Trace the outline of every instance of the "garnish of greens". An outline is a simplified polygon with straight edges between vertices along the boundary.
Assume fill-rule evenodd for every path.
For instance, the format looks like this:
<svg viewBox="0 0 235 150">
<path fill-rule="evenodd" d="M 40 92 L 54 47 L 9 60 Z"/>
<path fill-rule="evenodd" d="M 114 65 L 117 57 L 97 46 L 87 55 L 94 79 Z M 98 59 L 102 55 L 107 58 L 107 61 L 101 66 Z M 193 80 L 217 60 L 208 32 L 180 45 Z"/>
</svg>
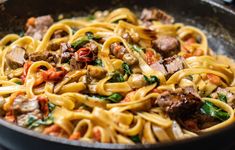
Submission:
<svg viewBox="0 0 235 150">
<path fill-rule="evenodd" d="M 132 74 L 132 70 L 131 70 L 129 65 L 127 63 L 123 63 L 122 65 L 123 71 L 124 69 L 125 74 L 130 75 Z"/>
<path fill-rule="evenodd" d="M 97 36 L 93 36 L 95 35 L 91 32 L 86 32 L 84 37 L 80 38 L 71 44 L 72 47 L 76 49 L 77 48 L 82 46 L 92 40 L 98 40 L 101 38 Z"/>
<path fill-rule="evenodd" d="M 137 135 L 130 137 L 132 141 L 136 143 L 140 143 L 141 142 L 139 136 Z"/>
<path fill-rule="evenodd" d="M 49 116 L 44 119 L 40 119 L 38 120 L 33 116 L 29 116 L 27 124 L 28 128 L 31 129 L 37 127 L 41 125 L 46 125 L 46 126 L 50 125 L 54 123 L 54 119 L 51 115 L 50 113 Z"/>
<path fill-rule="evenodd" d="M 143 50 L 141 47 L 135 44 L 131 45 L 131 48 L 137 52 L 139 52 Z"/>
<path fill-rule="evenodd" d="M 157 83 L 157 87 L 160 83 L 159 79 L 155 76 L 150 76 L 148 79 L 148 77 L 144 75 L 144 80 L 150 85 L 156 83 Z"/>
<path fill-rule="evenodd" d="M 110 101 L 114 103 L 116 103 L 120 102 L 123 98 L 123 96 L 121 94 L 117 93 L 113 93 L 112 95 L 108 96 L 94 95 L 93 96 L 93 97 L 101 99 L 101 100 Z"/>
<path fill-rule="evenodd" d="M 22 85 L 22 82 L 20 81 L 18 81 L 14 83 L 17 83 L 15 84 Z"/>
<path fill-rule="evenodd" d="M 111 80 L 110 78 L 109 82 L 124 82 L 124 78 L 122 74 L 117 71 L 115 73 L 114 71 L 114 75 L 113 73 Z"/>
<path fill-rule="evenodd" d="M 89 15 L 86 19 L 88 20 L 86 21 L 91 21 L 96 19 L 94 15 Z"/>
<path fill-rule="evenodd" d="M 218 93 L 218 98 L 219 100 L 224 102 L 227 103 L 227 99 L 226 95 L 222 94 L 223 93 Z"/>
<path fill-rule="evenodd" d="M 29 115 L 28 120 L 26 125 L 27 125 L 29 129 L 31 129 L 37 127 L 41 125 L 46 125 L 46 126 L 50 125 L 54 123 L 54 119 L 52 115 L 51 116 L 51 112 L 55 109 L 56 106 L 53 104 L 49 102 L 48 104 L 49 114 L 46 118 L 41 119 L 37 119 L 35 116 L 31 115 Z"/>
<path fill-rule="evenodd" d="M 94 65 L 97 66 L 103 66 L 102 60 L 101 59 L 97 59 L 95 60 L 94 61 Z"/>
<path fill-rule="evenodd" d="M 200 108 L 201 112 L 208 115 L 218 119 L 222 121 L 227 120 L 229 118 L 229 114 L 223 110 L 219 108 L 212 103 L 208 101 L 205 101 L 205 102 L 201 108 L 201 110 Z"/>
</svg>

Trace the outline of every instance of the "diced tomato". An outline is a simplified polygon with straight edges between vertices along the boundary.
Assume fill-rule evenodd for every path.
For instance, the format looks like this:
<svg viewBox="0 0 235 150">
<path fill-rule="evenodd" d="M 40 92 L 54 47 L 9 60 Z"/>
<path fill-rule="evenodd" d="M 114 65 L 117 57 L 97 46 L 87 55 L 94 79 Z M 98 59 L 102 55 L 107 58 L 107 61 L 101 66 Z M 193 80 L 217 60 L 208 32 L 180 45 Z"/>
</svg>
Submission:
<svg viewBox="0 0 235 150">
<path fill-rule="evenodd" d="M 81 133 L 80 132 L 76 132 L 74 133 L 71 135 L 70 135 L 69 139 L 72 140 L 79 140 L 81 137 Z"/>
<path fill-rule="evenodd" d="M 192 37 L 188 38 L 185 42 L 187 44 L 191 44 L 196 43 L 196 41 L 194 37 Z"/>
<path fill-rule="evenodd" d="M 48 103 L 48 99 L 47 98 L 42 96 L 38 96 L 37 99 L 38 100 L 41 112 L 43 112 L 43 113 L 45 117 L 48 116 L 49 112 Z"/>
<path fill-rule="evenodd" d="M 59 68 L 61 69 L 57 71 L 55 68 L 48 69 L 47 71 L 43 71 L 42 74 L 43 80 L 46 81 L 59 81 L 66 75 L 67 71 L 62 67 Z"/>
<path fill-rule="evenodd" d="M 99 129 L 98 128 L 94 128 L 93 131 L 93 139 L 94 139 L 99 142 L 101 141 L 101 133 Z"/>
<path fill-rule="evenodd" d="M 16 121 L 16 117 L 14 115 L 13 111 L 11 110 L 7 112 L 4 118 L 5 118 L 5 120 L 9 121 L 7 122 L 12 122 L 12 123 Z"/>
<path fill-rule="evenodd" d="M 23 69 L 23 75 L 21 77 L 22 82 L 25 82 L 26 77 L 28 72 L 28 70 L 32 64 L 32 62 L 30 61 L 28 61 L 24 64 Z"/>
<path fill-rule="evenodd" d="M 93 55 L 92 51 L 88 48 L 81 48 L 76 52 L 75 53 L 75 59 L 80 62 L 89 62 L 93 60 Z"/>
<path fill-rule="evenodd" d="M 207 77 L 211 83 L 218 85 L 221 84 L 221 80 L 220 77 L 219 77 L 216 75 L 208 73 L 207 76 Z"/>
<path fill-rule="evenodd" d="M 151 91 L 154 93 L 162 93 L 163 91 L 156 88 L 155 88 Z"/>
<path fill-rule="evenodd" d="M 31 17 L 27 20 L 26 27 L 33 26 L 35 25 L 36 18 L 35 17 Z"/>
<path fill-rule="evenodd" d="M 153 51 L 152 50 L 148 50 L 147 48 L 146 53 L 146 60 L 148 65 L 149 65 L 153 64 L 156 60 L 156 58 Z"/>
<path fill-rule="evenodd" d="M 55 124 L 53 125 L 52 125 L 48 127 L 45 128 L 43 132 L 43 134 L 48 134 L 57 133 L 61 132 L 61 128 L 57 125 Z"/>
</svg>

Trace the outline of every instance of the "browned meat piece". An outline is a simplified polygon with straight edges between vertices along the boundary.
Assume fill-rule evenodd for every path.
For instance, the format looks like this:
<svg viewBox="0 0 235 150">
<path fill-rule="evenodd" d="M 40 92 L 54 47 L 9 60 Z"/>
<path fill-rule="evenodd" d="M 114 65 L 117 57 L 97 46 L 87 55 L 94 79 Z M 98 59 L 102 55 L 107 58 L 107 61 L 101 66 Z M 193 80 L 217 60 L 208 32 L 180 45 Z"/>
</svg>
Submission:
<svg viewBox="0 0 235 150">
<path fill-rule="evenodd" d="M 58 43 L 51 43 L 47 46 L 47 50 L 50 51 L 58 51 L 56 50 L 60 49 L 60 44 Z"/>
<path fill-rule="evenodd" d="M 23 67 L 23 65 L 25 61 L 24 57 L 25 55 L 25 49 L 22 48 L 17 46 L 15 47 L 6 54 L 6 59 L 8 66 L 12 69 L 16 69 L 20 67 Z"/>
<path fill-rule="evenodd" d="M 61 43 L 60 46 L 62 52 L 75 52 L 76 50 L 71 47 L 71 44 L 67 43 Z"/>
<path fill-rule="evenodd" d="M 96 66 L 88 65 L 87 69 L 88 71 L 88 76 L 91 76 L 92 78 L 101 79 L 105 77 L 107 72 L 105 69 L 99 66 Z"/>
<path fill-rule="evenodd" d="M 45 16 L 38 17 L 36 18 L 34 23 L 33 25 L 29 25 L 27 30 L 25 34 L 34 38 L 34 39 L 41 40 L 48 29 L 53 23 L 54 22 L 52 17 L 49 15 Z"/>
<path fill-rule="evenodd" d="M 155 104 L 156 104 L 162 108 L 170 117 L 175 119 L 180 118 L 184 118 L 191 115 L 200 109 L 200 108 L 203 104 L 200 98 L 191 93 L 186 93 L 184 89 L 179 89 L 173 92 L 169 91 L 167 91 L 165 92 L 160 95 L 155 102 Z"/>
<path fill-rule="evenodd" d="M 13 104 L 12 109 L 13 107 L 14 112 L 19 113 L 24 113 L 31 112 L 37 109 L 39 109 L 39 105 L 37 100 L 36 98 L 32 99 L 28 100 L 30 99 L 28 99 L 24 96 L 20 95 L 21 96 L 17 96 L 14 101 Z"/>
<path fill-rule="evenodd" d="M 153 42 L 153 48 L 164 57 L 169 57 L 174 55 L 180 52 L 180 45 L 179 41 L 175 38 L 170 36 L 160 36 L 162 37 L 158 37 L 158 39 L 153 41 L 152 44 Z"/>
<path fill-rule="evenodd" d="M 167 77 L 168 77 L 178 71 L 183 69 L 184 67 L 184 61 L 182 57 L 178 56 L 172 56 L 174 57 L 170 57 L 163 60 L 161 60 L 151 65 L 151 69 L 152 67 L 153 69 L 161 72 Z"/>
<path fill-rule="evenodd" d="M 82 47 L 90 49 L 94 54 L 98 54 L 98 47 L 96 43 L 94 42 L 91 42 L 87 43 Z"/>
<path fill-rule="evenodd" d="M 46 61 L 50 63 L 55 66 L 58 62 L 59 60 L 59 55 L 55 53 L 46 51 L 47 52 L 40 53 L 36 53 L 38 52 L 30 54 L 29 55 L 28 57 L 29 61 Z"/>
<path fill-rule="evenodd" d="M 196 112 L 196 113 L 192 115 L 189 117 L 181 119 L 177 119 L 177 120 L 181 126 L 182 126 L 186 129 L 194 132 L 200 131 L 199 130 L 208 128 L 217 124 L 221 122 L 217 119 L 205 114 L 202 114 L 198 112 Z"/>
<path fill-rule="evenodd" d="M 124 54 L 127 52 L 126 48 L 122 45 L 119 43 L 112 43 L 110 47 L 111 53 L 116 57 L 122 59 Z"/>
<path fill-rule="evenodd" d="M 159 9 L 154 8 L 150 9 L 145 9 L 147 8 L 143 9 L 143 11 L 142 11 L 140 19 L 145 23 L 147 22 L 147 23 L 149 22 L 150 24 L 150 21 L 159 21 L 163 23 L 164 24 L 172 24 L 174 22 L 174 18 L 163 11 Z"/>
<path fill-rule="evenodd" d="M 42 118 L 42 114 L 40 113 L 39 109 L 34 110 L 33 112 L 31 112 L 17 116 L 17 125 L 21 126 L 22 127 L 27 127 L 29 125 L 30 119 L 31 118 L 35 119 L 36 120 L 40 119 Z"/>
<path fill-rule="evenodd" d="M 82 68 L 82 64 L 76 61 L 77 60 L 73 57 L 72 57 L 69 62 L 70 64 L 70 68 L 73 70 L 78 70 Z"/>
</svg>

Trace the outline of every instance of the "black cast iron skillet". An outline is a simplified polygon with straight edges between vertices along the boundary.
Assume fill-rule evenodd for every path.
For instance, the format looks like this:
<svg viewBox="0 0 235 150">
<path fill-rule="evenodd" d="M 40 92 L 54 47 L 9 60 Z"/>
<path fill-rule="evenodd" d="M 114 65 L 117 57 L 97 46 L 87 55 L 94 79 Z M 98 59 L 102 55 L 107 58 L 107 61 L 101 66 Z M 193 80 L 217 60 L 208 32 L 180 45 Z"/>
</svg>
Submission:
<svg viewBox="0 0 235 150">
<path fill-rule="evenodd" d="M 210 47 L 215 51 L 221 54 L 225 54 L 235 59 L 235 12 L 227 8 L 212 1 L 204 0 L 113 0 L 50 0 L 8 0 L 4 5 L 0 6 L 0 37 L 8 33 L 19 32 L 23 29 L 26 19 L 31 16 L 37 16 L 51 14 L 55 16 L 61 13 L 68 17 L 79 15 L 85 15 L 97 9 L 101 10 L 118 8 L 119 7 L 127 7 L 133 10 L 138 14 L 145 7 L 157 7 L 166 11 L 175 17 L 177 22 L 181 22 L 199 27 L 205 31 L 208 37 Z M 125 145 L 111 144 L 87 143 L 76 141 L 70 141 L 66 139 L 58 138 L 39 134 L 34 132 L 11 124 L 0 119 L 0 144 L 1 144 L 12 150 L 45 150 L 49 149 L 58 150 L 71 150 L 94 149 L 152 149 L 165 150 L 170 149 L 174 150 L 179 149 L 187 149 L 191 150 L 195 149 L 200 150 L 221 149 L 225 149 L 233 143 L 235 143 L 235 124 L 228 127 L 212 133 L 195 138 L 172 142 L 152 145 Z"/>
</svg>

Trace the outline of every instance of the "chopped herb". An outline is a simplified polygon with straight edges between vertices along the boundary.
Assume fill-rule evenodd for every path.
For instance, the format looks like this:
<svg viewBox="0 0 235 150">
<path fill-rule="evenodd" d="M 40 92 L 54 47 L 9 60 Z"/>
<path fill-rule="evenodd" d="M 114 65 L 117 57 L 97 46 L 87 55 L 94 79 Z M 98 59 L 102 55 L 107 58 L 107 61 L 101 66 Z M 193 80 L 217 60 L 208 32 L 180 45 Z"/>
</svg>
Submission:
<svg viewBox="0 0 235 150">
<path fill-rule="evenodd" d="M 97 59 L 95 60 L 94 61 L 94 65 L 97 66 L 103 66 L 102 60 L 101 59 Z"/>
<path fill-rule="evenodd" d="M 22 37 L 24 36 L 25 32 L 23 30 L 19 32 L 19 36 Z"/>
<path fill-rule="evenodd" d="M 94 34 L 91 32 L 87 32 L 85 33 L 88 39 L 90 40 L 94 38 Z"/>
<path fill-rule="evenodd" d="M 50 112 L 51 112 L 55 109 L 56 105 L 52 104 L 54 103 L 48 102 L 48 107 Z"/>
<path fill-rule="evenodd" d="M 123 69 L 127 75 L 131 75 L 132 74 L 132 70 L 131 70 L 129 65 L 127 63 L 123 63 L 122 66 Z"/>
<path fill-rule="evenodd" d="M 160 83 L 159 79 L 155 76 L 150 76 L 150 78 L 148 78 L 148 77 L 144 75 L 144 78 L 146 82 L 150 85 L 156 83 L 157 83 L 157 87 Z"/>
<path fill-rule="evenodd" d="M 222 121 L 227 120 L 229 118 L 229 114 L 216 106 L 212 103 L 208 101 L 205 101 L 205 102 L 201 108 L 201 110 L 200 108 L 201 112 L 208 115 L 218 119 Z"/>
<path fill-rule="evenodd" d="M 139 52 L 143 50 L 141 47 L 135 44 L 133 44 L 132 47 L 135 51 Z"/>
<path fill-rule="evenodd" d="M 115 93 L 109 96 L 96 95 L 92 95 L 92 97 L 97 98 L 104 101 L 110 102 L 110 101 L 115 103 L 120 102 L 123 98 L 123 96 L 122 95 L 118 93 Z"/>
<path fill-rule="evenodd" d="M 132 141 L 136 143 L 140 143 L 140 139 L 138 135 L 134 135 L 136 136 L 132 136 L 131 139 Z"/>
<path fill-rule="evenodd" d="M 106 98 L 109 100 L 116 103 L 121 101 L 123 98 L 123 96 L 121 94 L 115 93 Z"/>
<path fill-rule="evenodd" d="M 124 82 L 124 78 L 122 74 L 118 72 L 115 72 L 112 77 L 109 81 L 112 82 Z"/>
<path fill-rule="evenodd" d="M 14 83 L 17 83 L 15 84 L 22 85 L 22 82 L 20 81 Z"/>
<path fill-rule="evenodd" d="M 72 29 L 72 34 L 74 34 L 78 31 L 76 29 Z"/>
<path fill-rule="evenodd" d="M 227 103 L 227 99 L 226 95 L 222 94 L 223 93 L 218 93 L 218 96 L 219 100 L 224 102 Z"/>
<path fill-rule="evenodd" d="M 37 118 L 35 116 L 31 115 L 29 115 L 27 122 L 27 126 L 29 126 L 35 122 L 36 120 L 37 122 Z"/>
<path fill-rule="evenodd" d="M 88 37 L 83 37 L 79 39 L 71 44 L 72 47 L 76 49 L 76 48 L 81 46 L 89 42 L 89 41 Z"/>
<path fill-rule="evenodd" d="M 190 79 L 188 80 L 193 81 L 193 77 L 194 76 L 190 75 L 185 78 Z"/>
<path fill-rule="evenodd" d="M 34 121 L 31 116 L 28 120 L 28 128 L 31 129 L 37 127 L 41 125 L 46 125 L 46 126 L 50 125 L 54 123 L 54 119 L 50 114 L 48 117 L 42 120 L 43 119 L 36 120 L 36 117 Z M 30 119 L 30 123 L 29 121 Z"/>
<path fill-rule="evenodd" d="M 89 15 L 86 19 L 88 20 L 86 21 L 91 21 L 96 19 L 94 15 Z"/>
<path fill-rule="evenodd" d="M 92 97 L 97 98 L 104 100 L 108 97 L 105 96 L 97 95 L 92 95 Z"/>
</svg>

